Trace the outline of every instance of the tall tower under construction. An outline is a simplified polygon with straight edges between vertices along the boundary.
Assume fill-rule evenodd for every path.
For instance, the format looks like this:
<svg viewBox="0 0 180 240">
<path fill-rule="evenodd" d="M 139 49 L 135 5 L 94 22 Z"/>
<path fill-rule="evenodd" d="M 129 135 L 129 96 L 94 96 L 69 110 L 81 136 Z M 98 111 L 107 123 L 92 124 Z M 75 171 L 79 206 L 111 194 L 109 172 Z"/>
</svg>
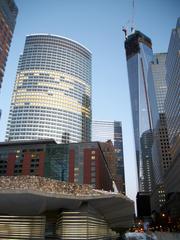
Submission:
<svg viewBox="0 0 180 240">
<path fill-rule="evenodd" d="M 153 56 L 152 46 L 151 39 L 149 38 L 139 31 L 135 31 L 135 32 L 126 37 L 125 44 L 126 55 L 128 72 L 130 95 L 131 99 L 131 104 L 133 123 L 134 134 L 136 154 L 137 166 L 139 189 L 139 191 L 144 192 L 151 192 L 152 190 L 153 181 L 152 158 L 151 150 L 152 146 L 151 116 L 150 111 L 148 89 L 147 75 L 148 71 L 148 66 Z"/>
</svg>

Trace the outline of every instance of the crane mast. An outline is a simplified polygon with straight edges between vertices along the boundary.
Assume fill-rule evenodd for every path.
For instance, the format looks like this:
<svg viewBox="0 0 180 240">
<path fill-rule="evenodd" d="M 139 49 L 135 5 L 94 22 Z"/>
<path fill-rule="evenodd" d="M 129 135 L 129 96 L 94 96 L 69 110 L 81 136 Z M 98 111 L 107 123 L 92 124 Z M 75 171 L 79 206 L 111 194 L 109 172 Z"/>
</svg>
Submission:
<svg viewBox="0 0 180 240">
<path fill-rule="evenodd" d="M 122 27 L 122 31 L 124 32 L 125 38 L 126 40 L 128 37 L 128 28 L 130 27 L 130 32 L 131 34 L 134 33 L 135 29 L 134 24 L 134 16 L 135 8 L 135 4 L 134 0 L 132 0 L 132 10 L 131 17 L 131 21 L 129 20 L 126 25 Z M 128 26 L 129 24 L 130 26 Z"/>
</svg>

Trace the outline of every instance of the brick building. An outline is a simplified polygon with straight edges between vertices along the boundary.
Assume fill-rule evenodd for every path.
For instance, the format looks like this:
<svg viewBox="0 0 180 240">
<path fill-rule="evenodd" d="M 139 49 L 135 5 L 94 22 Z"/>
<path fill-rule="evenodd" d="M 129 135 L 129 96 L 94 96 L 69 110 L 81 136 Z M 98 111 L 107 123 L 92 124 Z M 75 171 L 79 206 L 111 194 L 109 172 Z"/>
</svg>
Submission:
<svg viewBox="0 0 180 240">
<path fill-rule="evenodd" d="M 113 190 L 112 185 L 112 180 L 116 181 L 114 173 L 115 169 L 112 170 L 111 166 L 116 166 L 112 162 L 116 160 L 108 157 L 114 155 L 109 153 L 108 154 L 103 149 L 108 149 L 113 151 L 113 149 L 105 145 L 109 143 L 104 143 L 102 149 L 99 142 L 78 143 L 62 144 L 58 144 L 52 140 L 39 140 L 37 141 L 11 142 L 6 142 L 0 143 L 0 176 L 27 175 L 31 175 L 48 177 L 54 179 L 81 184 L 91 184 L 94 188 L 108 190 Z M 111 160 L 111 165 L 109 163 Z"/>
</svg>

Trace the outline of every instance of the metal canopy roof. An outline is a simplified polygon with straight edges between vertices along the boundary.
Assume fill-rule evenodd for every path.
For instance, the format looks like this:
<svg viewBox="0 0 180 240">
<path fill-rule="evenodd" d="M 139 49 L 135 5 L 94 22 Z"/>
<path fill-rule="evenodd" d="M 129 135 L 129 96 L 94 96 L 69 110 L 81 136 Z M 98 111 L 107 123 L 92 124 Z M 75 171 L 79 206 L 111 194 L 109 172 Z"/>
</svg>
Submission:
<svg viewBox="0 0 180 240">
<path fill-rule="evenodd" d="M 133 221 L 134 209 L 134 205 L 133 201 L 124 196 L 125 195 L 109 192 L 101 191 L 93 189 L 89 189 L 89 193 L 79 193 L 75 192 L 69 194 L 63 190 L 56 192 L 46 192 L 33 186 L 33 177 L 27 176 L 27 189 L 24 182 L 23 183 L 24 190 L 20 185 L 16 186 L 12 178 L 4 177 L 2 181 L 0 176 L 0 215 L 10 215 L 21 216 L 25 215 L 31 216 L 36 215 L 44 215 L 48 211 L 61 211 L 62 209 L 71 210 L 78 210 L 85 201 L 87 203 L 98 212 L 97 213 L 101 214 L 109 224 L 111 228 L 126 228 L 132 226 Z M 58 181 L 50 180 L 46 180 L 48 185 L 48 181 L 57 183 Z M 64 185 L 69 186 L 73 184 L 63 182 Z M 5 179 L 7 180 L 9 185 L 7 187 Z M 42 182 L 45 178 L 41 178 Z M 82 185 L 82 189 L 83 187 L 86 185 Z M 63 183 L 59 182 L 61 184 Z"/>
</svg>

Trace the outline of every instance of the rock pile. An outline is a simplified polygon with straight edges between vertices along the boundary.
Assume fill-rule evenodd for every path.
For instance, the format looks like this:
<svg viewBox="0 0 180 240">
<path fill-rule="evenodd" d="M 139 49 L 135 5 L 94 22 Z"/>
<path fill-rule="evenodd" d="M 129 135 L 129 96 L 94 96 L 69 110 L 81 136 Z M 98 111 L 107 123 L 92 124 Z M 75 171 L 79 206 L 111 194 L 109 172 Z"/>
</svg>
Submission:
<svg viewBox="0 0 180 240">
<path fill-rule="evenodd" d="M 0 191 L 4 189 L 5 190 L 10 190 L 8 189 L 17 190 L 24 190 L 37 191 L 46 193 L 63 194 L 68 195 L 87 196 L 91 195 L 96 196 L 104 194 L 99 192 L 98 192 L 93 189 L 90 185 L 88 185 L 82 184 L 84 185 L 74 183 L 64 182 L 48 178 L 36 176 L 1 176 L 0 179 Z"/>
</svg>

